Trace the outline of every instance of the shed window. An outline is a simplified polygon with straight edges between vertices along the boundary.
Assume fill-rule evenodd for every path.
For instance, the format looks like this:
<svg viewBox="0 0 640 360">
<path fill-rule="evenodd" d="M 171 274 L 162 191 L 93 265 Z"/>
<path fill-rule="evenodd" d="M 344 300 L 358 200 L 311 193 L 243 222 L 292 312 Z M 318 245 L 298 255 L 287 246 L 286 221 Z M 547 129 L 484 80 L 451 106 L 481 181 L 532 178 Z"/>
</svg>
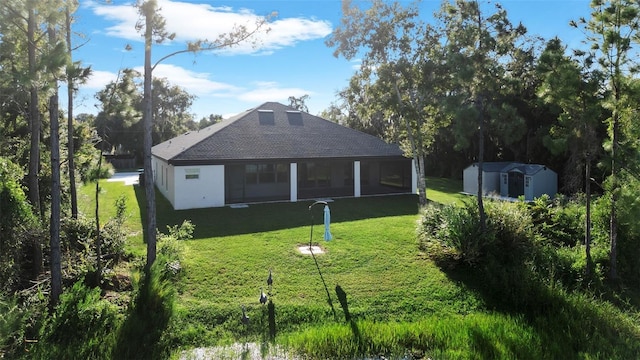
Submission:
<svg viewBox="0 0 640 360">
<path fill-rule="evenodd" d="M 186 169 L 185 172 L 185 179 L 188 180 L 195 179 L 199 179 L 199 169 Z"/>
</svg>

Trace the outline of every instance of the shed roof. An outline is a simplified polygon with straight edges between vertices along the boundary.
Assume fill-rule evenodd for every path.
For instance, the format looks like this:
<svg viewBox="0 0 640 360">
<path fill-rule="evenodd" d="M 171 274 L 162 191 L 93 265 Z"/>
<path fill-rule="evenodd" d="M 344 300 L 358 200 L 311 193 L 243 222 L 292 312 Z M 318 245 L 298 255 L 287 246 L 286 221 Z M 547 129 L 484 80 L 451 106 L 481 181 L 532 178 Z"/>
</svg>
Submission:
<svg viewBox="0 0 640 360">
<path fill-rule="evenodd" d="M 534 175 L 539 172 L 543 170 L 547 170 L 546 166 L 538 164 L 529 164 L 513 163 L 507 166 L 500 171 L 504 173 L 511 172 L 515 172 L 513 171 L 519 172 L 525 175 Z"/>
<path fill-rule="evenodd" d="M 191 131 L 152 147 L 152 155 L 174 164 L 209 164 L 239 160 L 312 159 L 403 157 L 403 153 L 398 145 L 388 143 L 374 136 L 355 130 L 307 113 L 298 111 L 291 107 L 275 102 L 268 102 L 198 131 Z"/>
<path fill-rule="evenodd" d="M 548 169 L 545 165 L 535 164 L 526 164 L 518 162 L 483 162 L 483 172 L 494 172 L 505 173 L 515 171 L 520 172 L 526 175 L 534 175 L 542 170 L 546 170 Z M 470 167 L 472 166 L 477 167 L 479 163 L 473 163 Z M 552 171 L 551 169 L 548 170 Z"/>
</svg>

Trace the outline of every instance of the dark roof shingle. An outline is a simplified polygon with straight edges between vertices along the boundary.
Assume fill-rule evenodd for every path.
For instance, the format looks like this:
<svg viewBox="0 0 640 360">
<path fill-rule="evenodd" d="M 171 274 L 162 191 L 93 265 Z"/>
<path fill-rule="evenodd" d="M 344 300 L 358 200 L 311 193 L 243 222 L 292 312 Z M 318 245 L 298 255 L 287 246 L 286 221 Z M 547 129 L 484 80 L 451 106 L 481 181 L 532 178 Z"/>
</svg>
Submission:
<svg viewBox="0 0 640 360">
<path fill-rule="evenodd" d="M 156 156 L 172 163 L 217 163 L 238 160 L 310 159 L 400 157 L 404 155 L 396 144 L 389 144 L 378 138 L 307 113 L 296 111 L 292 108 L 276 102 L 267 102 L 259 107 L 247 111 L 198 131 L 189 132 L 152 147 L 152 153 Z"/>
</svg>

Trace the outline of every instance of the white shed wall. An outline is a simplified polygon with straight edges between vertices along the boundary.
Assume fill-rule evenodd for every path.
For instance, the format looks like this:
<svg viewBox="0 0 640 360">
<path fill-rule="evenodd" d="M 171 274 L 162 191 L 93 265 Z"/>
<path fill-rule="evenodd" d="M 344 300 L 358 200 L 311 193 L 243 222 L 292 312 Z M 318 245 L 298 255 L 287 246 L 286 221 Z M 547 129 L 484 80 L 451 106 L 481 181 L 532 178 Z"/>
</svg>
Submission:
<svg viewBox="0 0 640 360">
<path fill-rule="evenodd" d="M 471 194 L 477 194 L 478 188 L 478 167 L 475 165 L 471 165 L 463 170 L 463 192 Z M 501 193 L 500 182 L 500 172 L 490 172 L 484 171 L 483 176 L 483 194 L 497 193 Z"/>
<path fill-rule="evenodd" d="M 542 170 L 535 174 L 532 178 L 532 199 L 542 196 L 543 194 L 547 194 L 553 199 L 557 193 L 557 174 L 553 171 L 547 168 L 546 170 Z"/>
</svg>

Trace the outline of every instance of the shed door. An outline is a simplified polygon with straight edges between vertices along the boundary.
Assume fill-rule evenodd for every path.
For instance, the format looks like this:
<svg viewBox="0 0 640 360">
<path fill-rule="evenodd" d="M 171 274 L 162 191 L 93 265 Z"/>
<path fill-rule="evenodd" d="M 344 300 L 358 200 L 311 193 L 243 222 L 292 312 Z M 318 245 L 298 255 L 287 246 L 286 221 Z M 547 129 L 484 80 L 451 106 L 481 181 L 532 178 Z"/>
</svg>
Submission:
<svg viewBox="0 0 640 360">
<path fill-rule="evenodd" d="M 508 175 L 509 179 L 509 183 L 508 196 L 512 198 L 516 198 L 520 196 L 524 195 L 524 175 L 519 172 L 515 171 L 513 172 L 509 172 Z"/>
</svg>

